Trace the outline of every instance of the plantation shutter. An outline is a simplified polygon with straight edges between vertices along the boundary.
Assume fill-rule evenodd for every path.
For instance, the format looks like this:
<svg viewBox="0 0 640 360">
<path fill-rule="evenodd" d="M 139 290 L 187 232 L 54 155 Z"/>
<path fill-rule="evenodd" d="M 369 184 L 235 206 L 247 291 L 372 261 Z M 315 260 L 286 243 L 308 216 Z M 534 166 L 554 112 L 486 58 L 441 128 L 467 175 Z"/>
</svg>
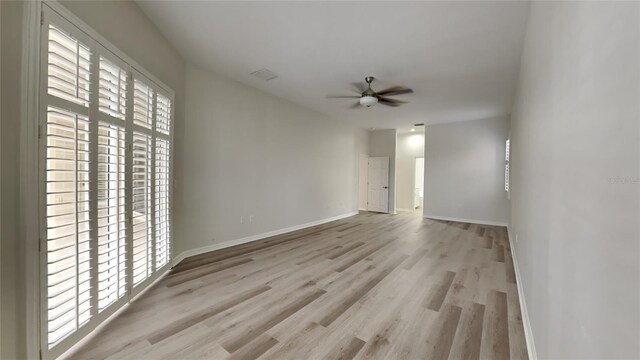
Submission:
<svg viewBox="0 0 640 360">
<path fill-rule="evenodd" d="M 134 83 L 134 125 L 149 129 L 151 129 L 154 113 L 154 93 L 153 89 L 142 81 L 135 78 Z"/>
<path fill-rule="evenodd" d="M 118 55 L 105 47 L 105 40 L 100 43 L 49 7 L 60 5 L 43 2 L 40 106 L 40 163 L 41 305 L 41 349 L 44 357 L 58 357 L 158 277 L 171 261 L 171 167 L 173 96 L 170 91 L 131 65 L 123 54 Z"/>
<path fill-rule="evenodd" d="M 99 107 L 100 111 L 111 116 L 124 120 L 126 115 L 126 102 L 127 80 L 126 71 L 114 64 L 103 56 L 100 57 L 99 102 Z"/>
<path fill-rule="evenodd" d="M 47 172 L 46 176 L 47 242 L 47 307 L 48 311 L 47 324 L 49 344 L 51 347 L 90 320 L 91 260 L 89 193 L 89 124 L 86 116 L 53 107 L 47 107 L 47 147 L 46 154 Z"/>
<path fill-rule="evenodd" d="M 169 237 L 170 233 L 169 212 L 169 194 L 170 174 L 169 170 L 170 158 L 170 144 L 169 140 L 157 138 L 155 150 L 156 154 L 155 193 L 155 228 L 156 234 L 155 238 L 156 244 L 156 267 L 160 268 L 168 263 L 170 250 Z"/>
<path fill-rule="evenodd" d="M 67 32 L 53 25 L 49 25 L 46 38 L 48 51 L 46 55 L 46 93 L 48 105 L 46 109 L 45 179 L 46 237 L 46 322 L 47 346 L 52 347 L 87 323 L 91 317 L 92 260 L 91 255 L 91 217 L 89 200 L 90 162 L 89 103 L 92 53 L 88 46 Z"/>
<path fill-rule="evenodd" d="M 133 285 L 136 286 L 148 278 L 153 270 L 152 256 L 153 246 L 152 240 L 151 189 L 151 136 L 143 133 L 134 132 L 133 137 L 133 169 L 132 173 L 133 177 L 132 189 L 133 193 L 132 197 L 133 213 Z"/>
<path fill-rule="evenodd" d="M 171 101 L 166 97 L 161 94 L 157 94 L 157 112 L 156 131 L 169 136 L 170 131 L 171 109 Z"/>
<path fill-rule="evenodd" d="M 509 192 L 510 188 L 509 187 L 509 178 L 510 166 L 509 162 L 510 152 L 510 139 L 506 139 L 505 150 L 505 176 L 504 181 L 505 191 Z"/>
<path fill-rule="evenodd" d="M 102 122 L 99 127 L 98 186 L 98 305 L 100 312 L 126 294 L 127 288 L 126 265 L 126 230 L 127 226 L 125 204 L 125 128 Z"/>
<path fill-rule="evenodd" d="M 91 60 L 91 52 L 88 46 L 79 41 L 71 35 L 53 25 L 49 25 L 48 54 L 48 93 L 61 99 L 87 107 L 89 103 L 90 90 L 89 90 L 91 70 L 90 68 Z"/>
</svg>

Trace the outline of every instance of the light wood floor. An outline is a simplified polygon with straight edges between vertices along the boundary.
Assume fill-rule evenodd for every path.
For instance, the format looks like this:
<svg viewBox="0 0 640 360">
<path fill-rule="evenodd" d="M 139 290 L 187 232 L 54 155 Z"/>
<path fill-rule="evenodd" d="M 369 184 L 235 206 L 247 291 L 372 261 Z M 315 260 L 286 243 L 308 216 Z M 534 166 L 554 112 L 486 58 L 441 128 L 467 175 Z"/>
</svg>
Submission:
<svg viewBox="0 0 640 360">
<path fill-rule="evenodd" d="M 353 217 L 243 245 L 193 257 L 182 262 L 75 354 L 74 359 L 146 359 L 384 359 L 526 359 L 527 355 L 511 253 L 505 228 L 423 219 L 413 214 L 394 215 L 362 213 Z"/>
</svg>

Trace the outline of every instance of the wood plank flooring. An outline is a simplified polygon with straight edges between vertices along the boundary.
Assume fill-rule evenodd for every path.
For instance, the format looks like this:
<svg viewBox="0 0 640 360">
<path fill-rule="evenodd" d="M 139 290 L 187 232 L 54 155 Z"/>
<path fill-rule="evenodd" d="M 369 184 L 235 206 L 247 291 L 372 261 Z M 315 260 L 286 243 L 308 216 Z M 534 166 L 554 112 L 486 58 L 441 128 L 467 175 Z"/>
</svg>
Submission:
<svg viewBox="0 0 640 360">
<path fill-rule="evenodd" d="M 182 262 L 74 354 L 73 359 L 473 359 L 528 359 L 510 248 L 505 228 L 425 219 L 413 214 L 394 215 L 362 213 L 352 217 L 251 243 L 192 257 Z"/>
</svg>

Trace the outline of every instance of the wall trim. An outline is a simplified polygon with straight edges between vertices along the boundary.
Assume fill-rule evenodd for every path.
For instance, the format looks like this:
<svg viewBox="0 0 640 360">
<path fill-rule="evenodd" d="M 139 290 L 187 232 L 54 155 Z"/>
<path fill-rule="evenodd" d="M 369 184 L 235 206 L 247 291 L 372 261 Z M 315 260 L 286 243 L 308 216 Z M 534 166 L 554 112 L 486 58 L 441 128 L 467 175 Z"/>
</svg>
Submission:
<svg viewBox="0 0 640 360">
<path fill-rule="evenodd" d="M 422 216 L 425 218 L 437 220 L 443 220 L 448 221 L 461 222 L 477 224 L 485 225 L 498 226 L 508 227 L 508 223 L 504 222 L 494 221 L 482 220 L 472 219 L 458 218 L 454 217 L 440 216 L 426 214 Z"/>
<path fill-rule="evenodd" d="M 24 314 L 18 314 L 18 318 L 22 318 L 25 323 L 25 342 L 18 344 L 18 355 L 31 359 L 40 358 L 41 330 L 41 313 L 42 309 L 40 305 L 41 289 L 39 239 L 40 222 L 39 193 L 39 141 L 38 137 L 40 80 L 40 23 L 42 7 L 42 1 L 27 1 L 23 3 L 22 46 L 22 62 L 20 84 L 20 150 L 19 231 L 18 236 L 20 241 L 19 252 L 24 260 L 22 280 L 25 282 L 18 291 L 23 291 L 25 295 Z"/>
<path fill-rule="evenodd" d="M 234 246 L 243 244 L 294 231 L 338 220 L 356 215 L 360 212 L 357 211 L 353 211 L 351 212 L 332 217 L 284 228 L 262 233 L 241 238 L 213 244 L 197 248 L 184 251 L 174 258 L 172 262 L 173 267 L 186 258 L 197 255 Z"/>
<path fill-rule="evenodd" d="M 514 270 L 516 278 L 519 300 L 523 324 L 529 359 L 534 360 L 538 359 L 535 347 L 535 344 L 531 327 L 529 315 L 526 304 L 520 272 L 513 240 L 511 233 L 511 228 L 507 226 L 508 237 L 510 246 L 512 251 L 511 252 L 514 265 Z"/>
</svg>

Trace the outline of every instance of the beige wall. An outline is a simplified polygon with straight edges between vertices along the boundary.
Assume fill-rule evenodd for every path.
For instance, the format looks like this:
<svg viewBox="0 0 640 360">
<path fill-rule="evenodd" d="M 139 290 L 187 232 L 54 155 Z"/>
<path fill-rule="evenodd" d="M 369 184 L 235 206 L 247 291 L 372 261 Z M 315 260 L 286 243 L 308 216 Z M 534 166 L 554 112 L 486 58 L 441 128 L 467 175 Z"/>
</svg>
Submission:
<svg viewBox="0 0 640 360">
<path fill-rule="evenodd" d="M 21 270 L 24 265 L 19 238 L 19 176 L 20 91 L 22 12 L 22 2 L 1 1 L 0 42 L 2 48 L 0 61 L 1 95 L 1 155 L 2 178 L 1 183 L 1 214 L 2 220 L 0 272 L 1 300 L 1 321 L 0 358 L 9 359 L 25 356 L 24 319 L 25 314 L 24 299 L 24 278 Z"/>
<path fill-rule="evenodd" d="M 22 2 L 1 1 L 2 51 L 1 67 L 2 89 L 2 128 L 1 132 L 2 158 L 2 260 L 1 264 L 2 298 L 2 337 L 0 358 L 5 359 L 22 358 L 26 357 L 25 330 L 25 293 L 23 273 L 25 254 L 18 234 L 19 194 L 20 190 L 19 177 L 20 103 L 20 63 L 22 35 Z M 133 2 L 125 1 L 64 1 L 63 5 L 176 92 L 176 143 L 181 142 L 184 114 L 184 90 L 185 64 L 183 60 Z M 178 145 L 176 152 L 176 169 L 180 168 L 181 149 Z M 181 192 L 179 179 L 177 183 L 176 196 Z"/>
<path fill-rule="evenodd" d="M 509 207 L 504 185 L 505 144 L 509 131 L 508 117 L 495 118 L 434 125 L 429 125 L 425 130 L 425 179 L 424 216 L 448 218 L 471 222 L 507 224 Z"/>
<path fill-rule="evenodd" d="M 634 2 L 532 2 L 524 50 L 517 98 L 512 117 L 511 234 L 518 239 L 515 250 L 537 352 L 540 359 L 561 358 L 627 359 L 640 357 L 640 86 L 640 3 Z"/>
<path fill-rule="evenodd" d="M 358 210 L 358 155 L 368 153 L 368 136 L 367 132 L 216 74 L 188 65 L 187 70 L 187 105 L 185 129 L 184 157 L 183 180 L 184 184 L 183 213 L 179 214 L 178 222 L 182 224 L 181 237 L 176 243 L 176 253 L 230 241 L 354 212 Z"/>
<path fill-rule="evenodd" d="M 420 132 L 397 134 L 396 174 L 396 204 L 398 210 L 414 210 L 415 194 L 415 168 L 416 158 L 424 156 L 424 133 Z"/>
</svg>

